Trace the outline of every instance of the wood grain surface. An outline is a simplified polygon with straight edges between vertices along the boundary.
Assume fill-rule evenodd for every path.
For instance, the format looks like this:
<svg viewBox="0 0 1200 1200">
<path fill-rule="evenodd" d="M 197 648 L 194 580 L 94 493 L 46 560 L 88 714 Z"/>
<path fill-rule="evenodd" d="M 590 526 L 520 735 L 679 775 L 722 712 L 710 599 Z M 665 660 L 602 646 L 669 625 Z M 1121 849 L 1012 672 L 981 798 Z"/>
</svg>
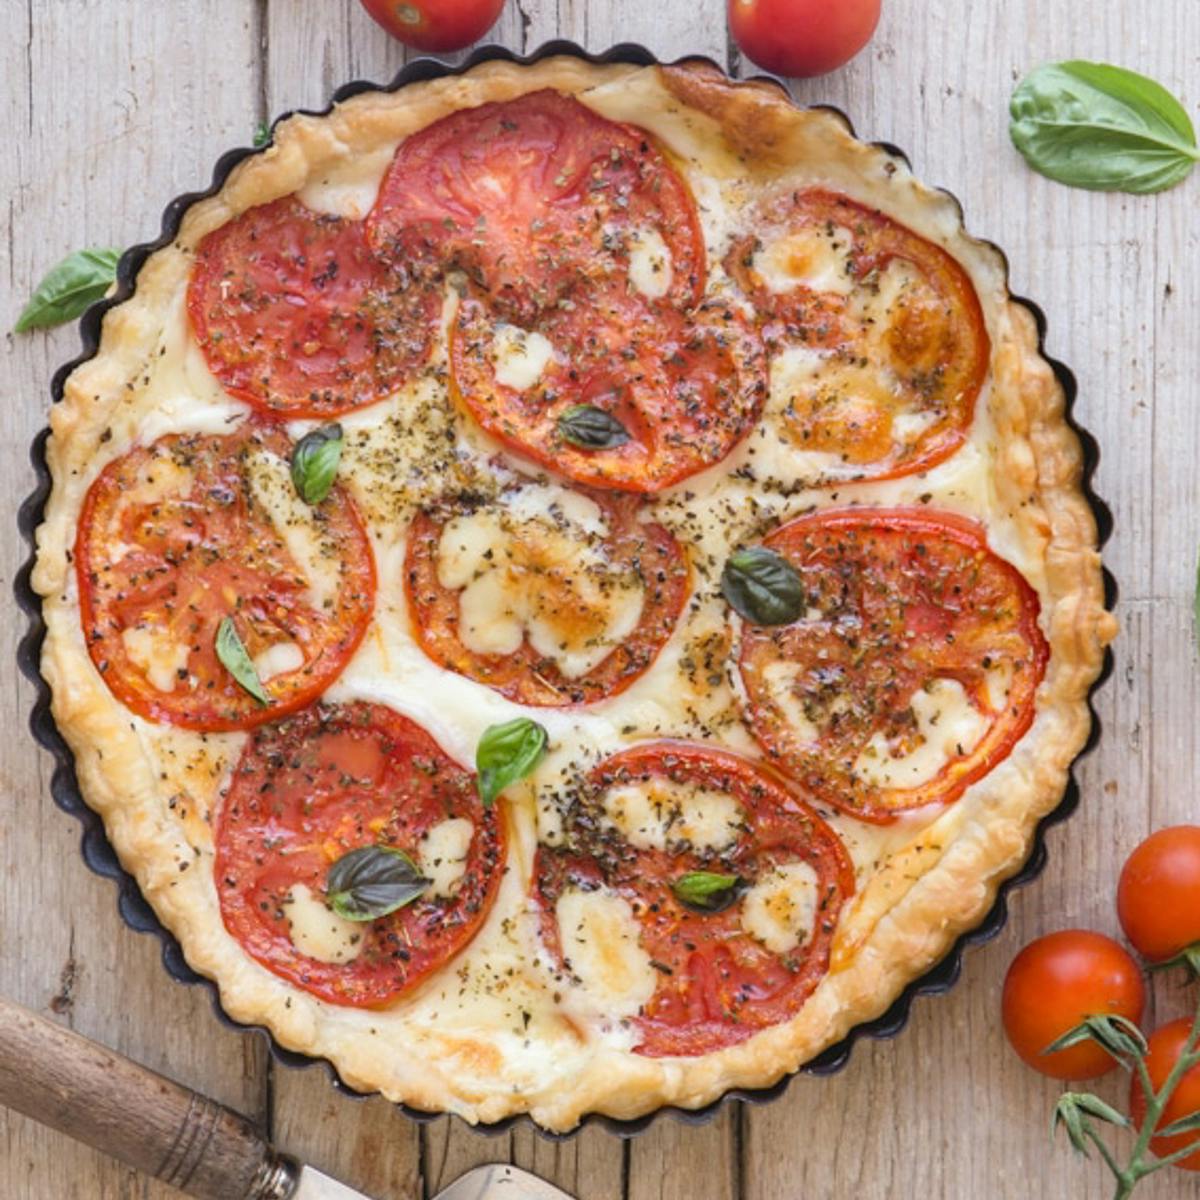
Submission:
<svg viewBox="0 0 1200 1200">
<path fill-rule="evenodd" d="M 1200 4 L 1191 0 L 888 0 L 872 46 L 843 72 L 793 86 L 799 101 L 841 105 L 863 136 L 903 146 L 923 179 L 949 187 L 963 201 L 969 230 L 1006 248 L 1015 291 L 1037 299 L 1049 318 L 1048 351 L 1072 365 L 1081 383 L 1077 413 L 1104 449 L 1097 485 L 1117 520 L 1106 561 L 1121 585 L 1115 673 L 1097 699 L 1105 736 L 1080 773 L 1084 799 L 1079 814 L 1049 836 L 1050 865 L 1036 885 L 1016 895 L 1004 936 L 967 956 L 962 982 L 947 996 L 918 1001 L 909 1027 L 895 1042 L 859 1044 L 846 1071 L 825 1080 L 800 1076 L 783 1099 L 765 1108 L 731 1108 L 704 1129 L 662 1121 L 628 1144 L 596 1130 L 557 1145 L 525 1129 L 488 1139 L 449 1119 L 418 1128 L 381 1100 L 352 1101 L 334 1092 L 323 1070 L 292 1071 L 270 1063 L 258 1038 L 230 1032 L 218 1022 L 203 991 L 174 984 L 160 967 L 158 942 L 128 931 L 117 915 L 113 888 L 81 865 L 78 825 L 55 809 L 48 795 L 49 762 L 23 729 L 34 695 L 12 660 L 22 618 L 9 605 L 0 674 L 9 705 L 0 771 L 0 991 L 236 1107 L 267 1128 L 281 1145 L 383 1200 L 419 1200 L 483 1160 L 513 1160 L 587 1200 L 962 1200 L 1089 1200 L 1110 1194 L 1101 1165 L 1080 1162 L 1046 1134 L 1056 1086 L 1021 1068 L 998 1030 L 998 991 L 1008 961 L 1025 940 L 1056 927 L 1085 926 L 1115 933 L 1112 890 L 1122 856 L 1153 827 L 1198 817 L 1200 671 L 1190 618 L 1200 518 L 1200 330 L 1200 175 L 1165 196 L 1137 198 L 1072 191 L 1030 174 L 1007 141 L 1006 104 L 1017 77 L 1041 60 L 1080 57 L 1117 62 L 1155 75 L 1195 113 L 1200 109 Z M 9 330 L 38 277 L 64 253 L 84 245 L 126 245 L 155 237 L 162 207 L 175 194 L 204 185 L 220 151 L 249 143 L 257 122 L 290 108 L 322 106 L 335 86 L 352 78 L 389 79 L 405 56 L 350 0 L 5 0 L 0 55 L 0 119 L 7 135 L 0 161 L 0 329 Z M 494 38 L 521 51 L 561 35 L 596 50 L 635 40 L 665 57 L 699 52 L 747 74 L 727 40 L 722 0 L 511 0 Z M 0 1109 L 0 1196 L 7 1200 L 167 1200 L 174 1192 Z M 10 515 L 33 485 L 27 446 L 45 422 L 50 375 L 78 346 L 70 328 L 5 339 L 0 426 L 0 494 Z M 1200 1178 L 1175 1174 L 1142 1185 L 1141 1200 L 1200 1199 Z M 0 562 L 10 583 L 25 553 L 12 518 L 0 528 Z M 1154 1017 L 1179 1016 L 1189 994 L 1159 982 Z M 1112 1077 L 1098 1089 L 1115 1102 L 1122 1084 Z"/>
</svg>

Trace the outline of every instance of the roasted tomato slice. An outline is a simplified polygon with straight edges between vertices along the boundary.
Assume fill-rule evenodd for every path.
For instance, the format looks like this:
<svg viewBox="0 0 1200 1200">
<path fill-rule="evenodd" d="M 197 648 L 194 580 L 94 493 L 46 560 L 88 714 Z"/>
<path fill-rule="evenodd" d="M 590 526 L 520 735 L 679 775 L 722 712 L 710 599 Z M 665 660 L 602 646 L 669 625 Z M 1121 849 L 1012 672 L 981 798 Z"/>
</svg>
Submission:
<svg viewBox="0 0 1200 1200">
<path fill-rule="evenodd" d="M 228 392 L 265 412 L 288 418 L 324 417 L 382 401 L 427 361 L 443 303 L 440 288 L 413 263 L 380 264 L 367 242 L 363 223 L 312 211 L 292 196 L 249 210 L 204 237 L 198 247 L 188 291 L 188 309 L 194 333 L 212 372 Z"/>
<path fill-rule="evenodd" d="M 563 846 L 538 848 L 534 891 L 544 943 L 556 962 L 587 985 L 589 973 L 615 977 L 625 990 L 613 998 L 613 1011 L 641 1001 L 629 1017 L 641 1035 L 636 1051 L 649 1056 L 699 1055 L 736 1043 L 795 1015 L 827 971 L 831 944 L 842 906 L 855 890 L 852 864 L 838 837 L 789 786 L 751 761 L 725 751 L 679 742 L 661 742 L 635 747 L 602 762 L 590 775 L 579 802 L 568 809 Z M 715 912 L 686 904 L 678 892 L 702 873 L 731 881 L 722 905 L 709 897 Z"/>
<path fill-rule="evenodd" d="M 695 303 L 705 288 L 705 250 L 696 208 L 687 185 L 644 131 L 605 119 L 569 96 L 545 90 L 455 113 L 402 141 L 368 220 L 370 240 L 386 257 L 396 262 L 435 261 L 463 271 L 489 294 L 499 313 L 525 322 L 577 296 L 585 298 L 599 290 L 640 290 L 681 307 Z"/>
<path fill-rule="evenodd" d="M 620 693 L 649 667 L 671 635 L 689 592 L 689 568 L 683 548 L 662 525 L 641 520 L 636 499 L 527 485 L 473 510 L 451 507 L 418 513 L 409 529 L 406 557 L 406 588 L 414 635 L 431 658 L 449 669 L 490 686 L 517 703 L 536 706 L 559 706 L 592 703 Z"/>
<path fill-rule="evenodd" d="M 1036 693 L 1048 660 L 1048 647 L 1038 625 L 1039 599 L 1017 570 L 990 550 L 980 526 L 950 513 L 858 509 L 816 513 L 780 527 L 763 542 L 799 572 L 808 611 L 794 623 L 774 627 L 743 624 L 739 665 L 752 731 L 780 768 L 813 795 L 866 821 L 885 823 L 904 810 L 951 801 L 1005 758 L 1033 721 Z"/>
<path fill-rule="evenodd" d="M 360 642 L 373 611 L 375 576 L 372 549 L 352 499 L 337 485 L 320 505 L 309 507 L 297 497 L 288 471 L 291 444 L 281 430 L 252 424 L 228 435 L 171 434 L 111 462 L 92 484 L 82 509 L 75 548 L 83 629 L 91 658 L 116 698 L 147 719 L 208 731 L 247 729 L 307 705 L 338 676 Z M 263 705 L 246 690 L 217 656 L 216 639 L 220 623 L 229 616 L 270 701 Z"/>
<path fill-rule="evenodd" d="M 829 477 L 884 479 L 925 470 L 953 454 L 965 439 L 988 368 L 991 349 L 978 297 L 963 267 L 943 249 L 877 211 L 828 191 L 787 192 L 768 203 L 755 226 L 756 233 L 732 247 L 725 264 L 763 317 L 771 354 L 772 398 L 767 412 L 782 434 L 798 448 L 838 456 L 843 466 Z"/>
<path fill-rule="evenodd" d="M 386 706 L 358 703 L 341 706 L 318 705 L 253 733 L 237 766 L 217 819 L 214 875 L 226 927 L 248 953 L 271 971 L 325 1000 L 344 1005 L 379 1006 L 396 999 L 453 958 L 471 941 L 489 913 L 503 873 L 505 833 L 498 807 L 483 809 L 471 775 L 445 754 L 425 730 Z M 348 851 L 375 844 L 404 852 L 431 884 L 423 894 L 395 912 L 371 921 L 347 922 L 325 905 L 329 868 Z"/>
<path fill-rule="evenodd" d="M 654 313 L 623 296 L 593 297 L 590 302 L 546 316 L 529 330 L 496 321 L 490 303 L 470 295 L 461 302 L 452 341 L 452 379 L 456 398 L 484 428 L 511 449 L 584 485 L 640 493 L 656 493 L 723 459 L 758 419 L 766 392 L 764 358 L 758 334 L 729 306 L 709 301 L 685 316 L 667 308 Z M 616 421 L 622 436 L 591 445 L 573 441 L 562 421 L 579 405 L 600 410 Z"/>
</svg>

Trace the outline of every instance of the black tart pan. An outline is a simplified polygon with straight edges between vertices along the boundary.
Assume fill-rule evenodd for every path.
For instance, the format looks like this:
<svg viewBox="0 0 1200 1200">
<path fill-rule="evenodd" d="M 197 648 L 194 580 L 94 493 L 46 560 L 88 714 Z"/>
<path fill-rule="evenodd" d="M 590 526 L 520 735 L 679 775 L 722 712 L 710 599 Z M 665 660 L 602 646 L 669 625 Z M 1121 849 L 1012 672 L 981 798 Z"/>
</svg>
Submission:
<svg viewBox="0 0 1200 1200">
<path fill-rule="evenodd" d="M 321 1064 L 339 1090 L 352 1098 L 365 1096 L 341 1082 L 332 1063 L 283 1048 L 264 1027 L 236 1023 L 222 1010 L 216 985 L 190 968 L 175 937 L 159 921 L 132 876 L 123 870 L 106 836 L 102 820 L 83 800 L 74 769 L 74 760 L 50 713 L 51 690 L 38 669 L 45 632 L 40 600 L 29 583 L 36 554 L 35 532 L 41 522 L 52 482 L 45 456 L 48 427 L 35 438 L 30 453 L 38 484 L 20 508 L 17 522 L 30 551 L 14 583 L 16 599 L 28 618 L 28 628 L 18 648 L 18 666 L 38 691 L 30 723 L 35 740 L 55 759 L 50 791 L 57 806 L 80 821 L 82 858 L 89 869 L 116 882 L 119 914 L 132 930 L 155 935 L 161 941 L 163 965 L 174 980 L 208 989 L 217 1018 L 229 1028 L 252 1031 L 266 1040 L 274 1060 L 294 1069 Z M 860 1038 L 889 1039 L 901 1033 L 917 997 L 947 993 L 960 976 L 965 950 L 995 938 L 1006 924 L 1008 894 L 1039 876 L 1047 861 L 1045 832 L 1074 813 L 1081 797 L 1075 771 L 1080 759 L 1094 747 L 1100 736 L 1099 721 L 1091 701 L 1112 670 L 1112 652 L 1107 650 L 1101 672 L 1088 697 L 1092 725 L 1086 745 L 1073 764 L 1061 803 L 1039 823 L 1029 856 L 1020 871 L 1002 883 L 990 911 L 976 927 L 960 936 L 939 962 L 905 988 L 883 1015 L 856 1027 L 801 1068 L 804 1073 L 823 1077 L 843 1069 Z M 145 259 L 173 240 L 190 205 L 219 191 L 235 166 L 265 148 L 234 148 L 217 159 L 208 188 L 176 197 L 165 208 L 158 238 L 129 248 L 119 260 L 115 294 L 91 307 L 80 320 L 82 347 L 78 356 L 58 369 L 51 382 L 52 399 L 60 402 L 69 373 L 97 352 L 104 312 L 130 297 Z M 326 116 L 336 104 L 368 91 L 394 92 L 409 84 L 463 73 L 482 62 L 499 60 L 528 65 L 550 56 L 571 55 L 593 64 L 624 63 L 649 66 L 661 61 L 639 44 L 621 44 L 595 56 L 570 41 L 553 40 L 522 57 L 501 46 L 483 46 L 457 66 L 431 58 L 413 59 L 386 86 L 358 80 L 338 88 L 324 111 L 299 110 L 307 115 Z M 708 1123 L 730 1099 L 761 1105 L 782 1096 L 794 1076 L 788 1076 L 763 1089 L 735 1088 L 699 1110 L 665 1106 L 631 1121 L 592 1113 L 568 1133 L 550 1133 L 524 1114 L 472 1127 L 483 1134 L 500 1134 L 523 1122 L 549 1140 L 566 1140 L 585 1127 L 597 1125 L 622 1138 L 634 1137 L 665 1113 L 690 1126 Z M 1079 438 L 1084 458 L 1083 489 L 1095 516 L 1100 547 L 1109 539 L 1113 523 L 1110 510 L 1091 487 L 1100 452 L 1093 436 L 1075 421 L 1072 412 L 1078 389 L 1071 370 L 1044 354 L 1045 316 L 1033 302 L 1014 296 L 1035 316 L 1040 349 L 1065 392 L 1067 421 Z M 396 1106 L 414 1121 L 426 1123 L 443 1116 L 402 1105 Z M 1114 578 L 1104 570 L 1105 607 L 1115 606 L 1117 590 Z M 907 164 L 907 156 L 892 144 L 872 143 Z M 853 136 L 853 126 L 845 114 L 832 106 L 818 106 L 838 115 Z M 702 61 L 721 70 L 711 59 L 689 56 L 676 61 Z M 274 125 L 294 114 L 288 112 L 275 119 Z"/>
</svg>

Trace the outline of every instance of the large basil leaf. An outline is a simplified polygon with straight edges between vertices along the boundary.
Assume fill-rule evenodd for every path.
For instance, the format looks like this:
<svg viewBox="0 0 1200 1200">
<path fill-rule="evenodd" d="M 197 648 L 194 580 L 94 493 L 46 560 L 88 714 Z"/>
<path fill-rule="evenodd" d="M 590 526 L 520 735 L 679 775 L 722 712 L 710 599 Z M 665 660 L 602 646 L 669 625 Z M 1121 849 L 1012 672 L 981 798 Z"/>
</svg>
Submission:
<svg viewBox="0 0 1200 1200">
<path fill-rule="evenodd" d="M 783 557 L 764 547 L 754 547 L 733 553 L 725 564 L 721 580 L 721 592 L 730 605 L 746 620 L 757 625 L 783 625 L 796 620 L 805 608 L 804 590 L 798 573 Z"/>
<path fill-rule="evenodd" d="M 684 905 L 706 912 L 719 912 L 730 906 L 737 898 L 741 882 L 740 878 L 736 875 L 702 871 L 691 871 L 680 876 L 671 883 L 672 892 Z"/>
<path fill-rule="evenodd" d="M 557 430 L 564 439 L 581 448 L 593 450 L 614 448 L 630 441 L 630 434 L 623 424 L 609 412 L 594 406 L 580 404 L 567 409 L 558 417 Z"/>
<path fill-rule="evenodd" d="M 308 505 L 318 504 L 328 496 L 336 477 L 344 442 L 342 427 L 334 423 L 319 427 L 305 435 L 294 447 L 291 460 L 291 477 L 299 495 Z"/>
<path fill-rule="evenodd" d="M 46 274 L 18 318 L 13 332 L 20 333 L 33 329 L 53 327 L 78 317 L 95 302 L 102 299 L 116 278 L 116 267 L 122 252 L 114 248 L 95 248 L 77 251 L 67 256 Z"/>
<path fill-rule="evenodd" d="M 1034 170 L 1060 182 L 1087 189 L 1148 193 L 1171 187 L 1185 179 L 1200 156 L 1192 121 L 1177 99 L 1155 81 L 1134 72 L 1102 63 L 1068 61 L 1039 67 L 1019 83 L 1010 101 L 1010 133 L 1014 144 Z"/>
<path fill-rule="evenodd" d="M 476 762 L 478 791 L 485 807 L 490 806 L 498 794 L 513 783 L 526 777 L 543 757 L 547 742 L 547 732 L 542 726 L 527 718 L 521 717 L 486 729 L 477 747 Z"/>
<path fill-rule="evenodd" d="M 225 616 L 220 623 L 215 642 L 215 648 L 219 660 L 233 676 L 240 686 L 261 704 L 268 705 L 271 699 L 264 689 L 257 672 L 231 618 Z"/>
<path fill-rule="evenodd" d="M 330 866 L 326 884 L 326 894 L 329 905 L 337 914 L 351 921 L 368 921 L 383 917 L 414 901 L 430 887 L 431 881 L 423 876 L 414 861 L 400 849 L 372 844 L 349 851 Z"/>
</svg>

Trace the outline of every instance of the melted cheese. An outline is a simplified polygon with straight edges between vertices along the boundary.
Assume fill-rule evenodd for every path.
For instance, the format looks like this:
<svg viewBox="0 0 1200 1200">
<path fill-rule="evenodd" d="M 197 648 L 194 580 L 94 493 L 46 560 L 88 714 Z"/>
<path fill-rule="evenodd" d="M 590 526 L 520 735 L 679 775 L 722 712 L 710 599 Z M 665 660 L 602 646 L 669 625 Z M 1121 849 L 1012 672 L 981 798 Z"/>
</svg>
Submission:
<svg viewBox="0 0 1200 1200">
<path fill-rule="evenodd" d="M 186 641 L 179 641 L 171 637 L 167 631 L 140 625 L 127 628 L 121 633 L 124 648 L 134 666 L 144 673 L 152 686 L 161 692 L 169 693 L 174 691 L 181 673 L 185 674 L 189 656 L 189 647 Z"/>
<path fill-rule="evenodd" d="M 933 780 L 951 758 L 970 753 L 986 733 L 989 723 L 987 718 L 971 705 L 961 684 L 955 680 L 938 679 L 912 696 L 911 705 L 916 723 L 916 745 L 909 750 L 894 752 L 882 734 L 876 733 L 855 761 L 854 771 L 862 780 L 879 787 L 916 787 Z"/>
<path fill-rule="evenodd" d="M 266 682 L 280 675 L 295 671 L 304 666 L 305 658 L 302 648 L 294 642 L 280 642 L 272 645 L 258 654 L 252 661 L 260 681 Z"/>
<path fill-rule="evenodd" d="M 670 251 L 658 230 L 637 228 L 628 234 L 629 256 L 629 276 L 635 290 L 647 298 L 656 299 L 666 295 L 672 285 L 673 273 Z"/>
<path fill-rule="evenodd" d="M 818 898 L 818 879 L 812 867 L 802 861 L 777 866 L 748 889 L 741 901 L 741 922 L 744 930 L 775 953 L 784 954 L 807 942 L 813 930 Z"/>
<path fill-rule="evenodd" d="M 297 194 L 302 203 L 312 210 L 356 220 L 363 219 L 374 205 L 382 178 L 394 156 L 394 146 L 389 143 L 369 152 L 360 152 L 325 170 L 319 178 L 308 183 Z"/>
<path fill-rule="evenodd" d="M 341 964 L 349 962 L 357 956 L 362 944 L 363 924 L 356 922 L 348 921 L 332 911 L 303 884 L 294 885 L 282 903 L 293 944 L 300 953 L 324 963 Z"/>
<path fill-rule="evenodd" d="M 598 541 L 607 532 L 598 507 L 587 498 L 556 487 L 530 487 L 516 493 L 503 508 L 488 507 L 446 523 L 439 546 L 438 577 L 443 587 L 459 590 L 459 635 L 468 649 L 480 654 L 511 654 L 527 639 L 537 652 L 554 661 L 565 676 L 578 679 L 599 664 L 639 623 L 643 599 L 640 581 L 613 572 Z"/>
<path fill-rule="evenodd" d="M 706 789 L 678 784 L 666 779 L 657 778 L 636 784 L 612 787 L 603 795 L 603 805 L 608 819 L 633 845 L 644 848 L 665 849 L 669 844 L 686 843 L 698 849 L 722 850 L 735 842 L 744 823 L 742 812 L 736 801 L 729 795 Z"/>
<path fill-rule="evenodd" d="M 333 608 L 340 580 L 339 557 L 317 519 L 315 510 L 300 498 L 292 481 L 288 464 L 271 451 L 257 451 L 248 458 L 248 473 L 253 496 L 268 516 L 292 559 L 308 582 L 309 601 L 315 609 Z"/>
<path fill-rule="evenodd" d="M 496 381 L 503 386 L 520 391 L 527 390 L 537 383 L 546 367 L 554 357 L 554 347 L 544 335 L 535 331 L 526 331 L 508 324 L 499 324 L 494 329 L 490 352 Z"/>
<path fill-rule="evenodd" d="M 768 242 L 754 254 L 751 266 L 768 290 L 775 293 L 786 293 L 800 286 L 819 292 L 849 295 L 857 288 L 849 254 L 853 240 L 852 232 L 838 225 L 831 229 L 822 226 L 803 228 Z"/>
<path fill-rule="evenodd" d="M 623 1017 L 633 1016 L 650 1000 L 657 986 L 658 976 L 649 955 L 640 945 L 638 925 L 627 900 L 604 889 L 589 892 L 568 889 L 558 899 L 556 913 L 564 959 L 591 999 L 612 1016 Z"/>
<path fill-rule="evenodd" d="M 452 818 L 438 823 L 426 831 L 418 846 L 418 859 L 422 874 L 431 881 L 430 896 L 449 897 L 455 893 L 465 871 L 467 857 L 474 833 L 474 825 L 466 818 Z"/>
</svg>

